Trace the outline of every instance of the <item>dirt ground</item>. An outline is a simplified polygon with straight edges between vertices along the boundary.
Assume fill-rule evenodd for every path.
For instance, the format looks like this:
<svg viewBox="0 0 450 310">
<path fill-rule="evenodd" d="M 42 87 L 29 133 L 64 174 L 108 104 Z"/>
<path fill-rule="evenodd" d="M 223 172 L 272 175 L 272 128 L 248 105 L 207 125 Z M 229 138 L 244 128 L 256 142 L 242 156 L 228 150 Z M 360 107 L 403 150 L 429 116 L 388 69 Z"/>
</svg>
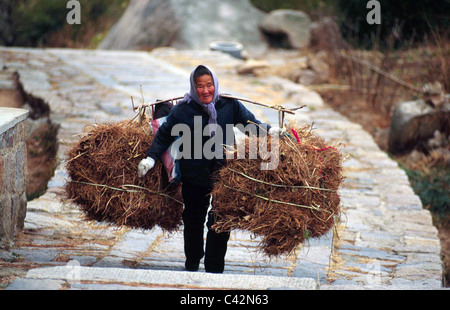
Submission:
<svg viewBox="0 0 450 310">
<path fill-rule="evenodd" d="M 27 186 L 26 191 L 28 200 L 31 200 L 45 193 L 47 188 L 47 184 L 53 175 L 57 164 L 56 152 L 57 148 L 56 141 L 56 130 L 52 124 L 44 124 L 32 132 L 26 142 L 27 146 Z"/>
<path fill-rule="evenodd" d="M 21 93 L 18 90 L 0 89 L 0 106 L 3 107 L 15 108 L 19 108 L 23 105 Z"/>
<path fill-rule="evenodd" d="M 441 223 L 438 227 L 439 238 L 440 238 L 441 243 L 441 247 L 442 259 L 445 269 L 445 281 L 446 287 L 450 287 L 450 216 L 448 216 L 446 220 Z"/>
</svg>

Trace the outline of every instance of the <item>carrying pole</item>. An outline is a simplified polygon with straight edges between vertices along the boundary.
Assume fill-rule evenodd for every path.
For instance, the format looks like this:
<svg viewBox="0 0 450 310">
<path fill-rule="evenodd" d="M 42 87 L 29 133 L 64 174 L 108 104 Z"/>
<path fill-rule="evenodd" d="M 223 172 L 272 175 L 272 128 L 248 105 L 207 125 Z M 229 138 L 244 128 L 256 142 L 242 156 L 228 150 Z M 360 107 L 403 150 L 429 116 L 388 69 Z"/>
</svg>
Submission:
<svg viewBox="0 0 450 310">
<path fill-rule="evenodd" d="M 285 113 L 294 114 L 296 110 L 300 109 L 305 107 L 305 105 L 298 107 L 290 109 L 284 108 L 283 106 L 279 105 L 273 105 L 273 106 L 265 104 L 244 98 L 240 97 L 238 97 L 226 94 L 220 94 L 220 97 L 242 101 L 269 108 Z M 140 106 L 135 106 L 133 100 L 132 101 L 132 106 L 134 112 L 140 108 L 143 108 L 152 107 L 157 104 L 162 103 L 173 101 L 175 101 L 185 98 L 183 97 L 175 97 L 177 98 L 172 98 L 164 100 L 159 100 L 155 102 L 148 104 L 143 104 Z"/>
</svg>

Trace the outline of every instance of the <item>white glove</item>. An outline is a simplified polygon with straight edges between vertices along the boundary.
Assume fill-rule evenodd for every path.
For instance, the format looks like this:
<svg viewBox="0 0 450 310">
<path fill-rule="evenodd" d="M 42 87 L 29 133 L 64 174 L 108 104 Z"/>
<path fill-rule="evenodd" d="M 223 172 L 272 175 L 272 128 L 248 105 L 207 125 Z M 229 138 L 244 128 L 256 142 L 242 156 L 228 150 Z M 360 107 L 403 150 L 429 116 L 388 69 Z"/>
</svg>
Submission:
<svg viewBox="0 0 450 310">
<path fill-rule="evenodd" d="M 280 135 L 286 133 L 286 129 L 283 127 L 284 128 L 280 128 L 277 126 L 273 126 L 275 127 L 271 127 L 268 132 L 271 135 Z"/>
<path fill-rule="evenodd" d="M 138 177 L 140 178 L 144 176 L 149 170 L 153 168 L 155 164 L 155 160 L 150 157 L 147 157 L 140 161 L 140 162 L 138 165 Z"/>
</svg>

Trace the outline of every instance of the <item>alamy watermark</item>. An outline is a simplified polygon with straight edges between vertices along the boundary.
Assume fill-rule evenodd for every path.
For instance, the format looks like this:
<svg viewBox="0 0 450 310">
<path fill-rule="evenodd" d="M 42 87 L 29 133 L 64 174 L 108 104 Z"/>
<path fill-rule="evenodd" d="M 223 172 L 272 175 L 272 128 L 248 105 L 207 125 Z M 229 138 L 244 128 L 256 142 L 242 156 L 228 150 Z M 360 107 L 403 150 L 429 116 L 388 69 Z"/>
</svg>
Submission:
<svg viewBox="0 0 450 310">
<path fill-rule="evenodd" d="M 367 23 L 371 25 L 374 24 L 381 24 L 381 6 L 378 0 L 371 0 L 367 2 L 366 7 L 366 8 L 371 10 L 367 13 L 366 19 Z"/>
<path fill-rule="evenodd" d="M 275 170 L 279 162 L 279 134 L 269 134 L 265 135 L 264 129 L 258 127 L 259 125 L 251 123 L 246 125 L 238 124 L 236 126 L 229 124 L 224 128 L 216 124 L 209 124 L 203 128 L 201 116 L 194 116 L 193 134 L 189 125 L 183 124 L 177 124 L 172 128 L 171 135 L 180 137 L 172 144 L 170 152 L 175 160 L 184 159 L 214 159 L 245 159 L 247 154 L 249 159 L 255 159 L 260 158 L 262 161 L 260 165 L 261 170 Z M 248 152 L 246 152 L 246 144 L 236 140 L 234 132 L 235 127 L 243 133 L 253 135 L 260 132 L 260 139 L 254 139 L 250 138 L 248 141 Z M 202 142 L 204 137 L 209 137 L 205 143 Z M 215 132 L 211 136 L 210 132 Z M 224 134 L 226 139 L 224 142 Z"/>
<path fill-rule="evenodd" d="M 66 269 L 65 280 L 70 284 L 75 284 L 80 282 L 81 278 L 81 266 L 78 260 L 72 260 L 67 263 L 65 267 Z"/>
<path fill-rule="evenodd" d="M 379 262 L 377 261 L 372 261 L 367 264 L 367 269 L 366 282 L 369 287 L 379 287 L 382 283 L 382 277 L 381 266 Z"/>
<path fill-rule="evenodd" d="M 81 24 L 81 5 L 79 1 L 75 0 L 71 0 L 67 2 L 66 8 L 71 10 L 67 13 L 66 19 L 67 23 L 72 25 L 75 24 Z M 381 5 L 379 1 L 375 0 L 371 0 L 366 3 L 366 8 L 370 10 L 366 16 L 366 20 L 368 24 L 381 24 Z"/>
<path fill-rule="evenodd" d="M 71 0 L 67 2 L 66 8 L 71 10 L 67 13 L 66 19 L 67 23 L 71 25 L 76 24 L 81 24 L 81 5 L 79 1 L 75 0 Z"/>
</svg>

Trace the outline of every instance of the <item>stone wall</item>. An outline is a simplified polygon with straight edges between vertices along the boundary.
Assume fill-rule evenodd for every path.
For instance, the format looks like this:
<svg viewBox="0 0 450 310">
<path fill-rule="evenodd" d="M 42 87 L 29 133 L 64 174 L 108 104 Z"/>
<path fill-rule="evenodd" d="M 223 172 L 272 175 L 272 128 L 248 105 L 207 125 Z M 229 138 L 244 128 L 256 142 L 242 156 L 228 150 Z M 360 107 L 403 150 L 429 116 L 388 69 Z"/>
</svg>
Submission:
<svg viewBox="0 0 450 310">
<path fill-rule="evenodd" d="M 16 235 L 23 228 L 27 205 L 26 192 L 26 161 L 27 157 L 26 153 L 27 119 L 29 113 L 27 110 L 11 108 L 0 108 L 0 248 L 7 248 L 11 246 Z"/>
</svg>

